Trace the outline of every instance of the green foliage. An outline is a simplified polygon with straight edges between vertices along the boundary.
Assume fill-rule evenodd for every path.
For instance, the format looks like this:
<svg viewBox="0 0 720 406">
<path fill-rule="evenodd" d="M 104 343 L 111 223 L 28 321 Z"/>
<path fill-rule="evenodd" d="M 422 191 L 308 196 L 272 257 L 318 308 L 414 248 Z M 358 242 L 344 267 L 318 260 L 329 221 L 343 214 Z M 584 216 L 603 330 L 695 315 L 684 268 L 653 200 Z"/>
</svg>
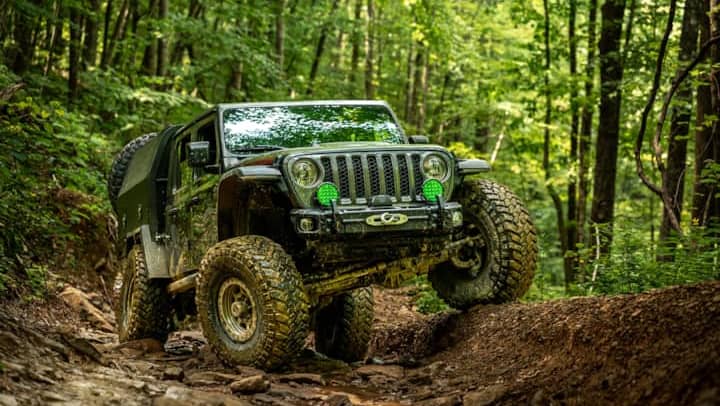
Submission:
<svg viewBox="0 0 720 406">
<path fill-rule="evenodd" d="M 585 280 L 577 287 L 588 293 L 610 294 L 617 293 L 634 293 L 665 286 L 691 283 L 720 278 L 720 248 L 717 237 L 720 230 L 717 226 L 709 228 L 691 228 L 691 233 L 683 237 L 671 237 L 661 245 L 647 241 L 647 237 L 637 231 L 643 227 L 636 223 L 626 223 L 618 226 L 614 233 L 614 248 L 610 255 L 602 256 L 600 260 L 592 261 L 584 276 Z"/>
<path fill-rule="evenodd" d="M 413 286 L 417 289 L 413 292 L 415 305 L 416 305 L 419 312 L 426 314 L 430 314 L 448 310 L 449 306 L 438 296 L 436 291 L 432 287 L 426 276 L 422 275 L 414 278 L 405 283 L 406 286 Z"/>
</svg>

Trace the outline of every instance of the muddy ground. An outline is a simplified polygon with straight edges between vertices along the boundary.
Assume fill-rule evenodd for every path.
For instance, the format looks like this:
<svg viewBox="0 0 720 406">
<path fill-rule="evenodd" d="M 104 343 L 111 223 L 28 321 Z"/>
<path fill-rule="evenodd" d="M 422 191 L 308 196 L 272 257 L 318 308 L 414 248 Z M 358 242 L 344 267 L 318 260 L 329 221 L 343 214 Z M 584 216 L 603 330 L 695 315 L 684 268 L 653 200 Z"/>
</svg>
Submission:
<svg viewBox="0 0 720 406">
<path fill-rule="evenodd" d="M 720 404 L 720 282 L 713 282 L 624 296 L 580 298 L 539 303 L 479 306 L 465 313 L 450 312 L 428 316 L 415 312 L 408 290 L 376 290 L 376 329 L 367 363 L 351 365 L 325 358 L 308 348 L 298 362 L 284 372 L 268 374 L 248 367 L 225 368 L 209 351 L 202 336 L 192 325 L 172 334 L 166 344 L 147 339 L 118 346 L 109 304 L 97 296 L 70 289 L 44 303 L 0 303 L 0 405 L 56 403 L 60 404 L 185 405 L 362 405 L 611 404 L 676 404 L 709 405 Z"/>
</svg>

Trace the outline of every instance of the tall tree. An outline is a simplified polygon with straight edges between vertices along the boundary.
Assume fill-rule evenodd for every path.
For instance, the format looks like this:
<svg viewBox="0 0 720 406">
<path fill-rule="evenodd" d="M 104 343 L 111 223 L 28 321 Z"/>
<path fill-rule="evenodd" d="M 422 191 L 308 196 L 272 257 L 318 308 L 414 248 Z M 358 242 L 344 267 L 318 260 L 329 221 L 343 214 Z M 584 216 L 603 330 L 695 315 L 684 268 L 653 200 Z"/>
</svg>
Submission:
<svg viewBox="0 0 720 406">
<path fill-rule="evenodd" d="M 321 60 L 323 55 L 332 17 L 334 16 L 339 4 L 339 0 L 333 0 L 331 10 L 326 22 L 322 26 L 316 47 L 313 61 L 311 67 L 308 79 L 308 85 L 306 91 L 306 95 L 312 95 L 313 91 L 314 82 L 316 78 Z"/>
<path fill-rule="evenodd" d="M 85 23 L 85 30 L 83 42 L 83 54 L 82 58 L 83 62 L 83 68 L 85 69 L 96 64 L 99 29 L 99 23 L 98 12 L 100 8 L 100 0 L 88 0 L 89 10 L 86 10 Z"/>
<path fill-rule="evenodd" d="M 375 99 L 374 71 L 375 55 L 374 49 L 375 45 L 375 12 L 373 0 L 367 0 L 367 25 L 366 46 L 365 69 L 365 99 Z"/>
<path fill-rule="evenodd" d="M 550 40 L 550 23 L 549 0 L 543 0 L 544 22 L 543 30 L 544 48 L 544 58 L 543 91 L 545 104 L 544 127 L 543 152 L 543 158 L 542 163 L 545 181 L 548 192 L 551 197 L 556 213 L 556 223 L 562 252 L 564 255 L 568 248 L 568 243 L 562 201 L 551 180 L 550 156 L 551 134 L 550 129 L 552 121 L 552 97 L 550 83 L 551 55 Z"/>
<path fill-rule="evenodd" d="M 284 14 L 287 1 L 285 0 L 275 0 L 275 28 L 274 45 L 276 61 L 281 75 L 282 77 L 284 70 L 284 58 L 285 36 L 285 23 Z"/>
<path fill-rule="evenodd" d="M 589 245 L 588 244 L 585 231 L 588 191 L 589 154 L 594 110 L 593 95 L 595 72 L 596 29 L 597 15 L 597 0 L 590 0 L 589 2 L 587 55 L 587 59 L 585 67 L 584 96 L 585 100 L 582 106 L 581 119 L 581 125 L 578 149 L 578 194 L 576 223 L 577 231 L 577 240 L 585 246 Z"/>
<path fill-rule="evenodd" d="M 73 4 L 70 8 L 70 38 L 68 64 L 69 65 L 68 84 L 68 89 L 69 101 L 73 102 L 77 99 L 79 90 L 78 87 L 78 76 L 80 69 L 80 56 L 82 25 L 82 16 L 79 9 Z"/>
<path fill-rule="evenodd" d="M 165 35 L 161 34 L 157 42 L 157 65 L 156 76 L 165 76 L 166 72 L 166 67 L 168 55 L 168 48 L 167 39 Z M 167 19 L 168 15 L 168 0 L 159 0 L 158 18 L 161 24 Z"/>
<path fill-rule="evenodd" d="M 606 0 L 601 9 L 601 34 L 598 46 L 600 66 L 600 100 L 598 133 L 596 145 L 596 156 L 593 187 L 593 200 L 591 212 L 591 220 L 601 234 L 600 243 L 600 252 L 609 253 L 612 237 L 612 223 L 614 216 L 615 191 L 619 134 L 620 112 L 622 97 L 621 86 L 623 74 L 623 68 L 620 45 L 625 5 L 625 0 Z"/>
<path fill-rule="evenodd" d="M 577 0 L 569 0 L 568 35 L 569 53 L 568 57 L 569 61 L 570 85 L 571 120 L 570 131 L 570 159 L 571 165 L 576 166 L 578 163 L 578 148 L 579 114 L 577 80 L 577 39 L 575 33 L 577 9 Z M 577 177 L 571 175 L 568 183 L 567 198 L 567 220 L 566 224 L 567 232 L 566 241 L 567 239 L 566 250 L 576 250 L 577 238 L 578 211 L 577 204 Z M 572 256 L 568 255 L 564 252 L 564 268 L 565 284 L 567 286 L 575 281 L 575 261 Z"/>
<path fill-rule="evenodd" d="M 710 174 L 713 169 L 718 172 L 720 163 L 720 126 L 715 122 L 711 127 L 696 134 L 696 150 L 695 154 L 696 166 L 696 182 L 694 186 L 695 194 L 693 213 L 693 217 L 699 225 L 707 225 L 713 220 L 717 221 L 720 216 L 720 200 L 717 195 L 720 188 L 717 178 L 713 179 Z M 711 59 L 712 65 L 709 88 L 698 89 L 698 93 L 709 91 L 709 104 L 705 93 L 701 96 L 705 99 L 698 102 L 699 108 L 702 101 L 703 112 L 697 114 L 702 120 L 698 124 L 707 126 L 706 120 L 711 118 L 716 120 L 720 113 L 720 71 L 717 67 L 720 62 L 720 49 L 717 45 L 711 48 Z M 709 42 L 711 38 L 716 38 L 720 36 L 720 0 L 710 0 L 710 6 L 705 8 L 710 17 L 705 20 L 706 27 L 704 32 Z"/>
<path fill-rule="evenodd" d="M 686 167 L 688 133 L 690 126 L 692 99 L 692 90 L 690 82 L 684 81 L 678 91 L 672 109 L 670 131 L 666 164 L 666 169 L 662 181 L 662 188 L 667 191 L 670 197 L 671 208 L 664 208 L 660 230 L 660 240 L 665 241 L 670 235 L 673 228 L 668 210 L 672 210 L 676 219 L 680 222 L 683 203 L 684 182 Z M 702 7 L 701 0 L 686 0 L 683 16 L 678 57 L 681 66 L 678 70 L 678 74 L 694 57 L 697 50 L 699 19 L 699 11 Z M 674 247 L 675 243 L 669 246 Z"/>
</svg>

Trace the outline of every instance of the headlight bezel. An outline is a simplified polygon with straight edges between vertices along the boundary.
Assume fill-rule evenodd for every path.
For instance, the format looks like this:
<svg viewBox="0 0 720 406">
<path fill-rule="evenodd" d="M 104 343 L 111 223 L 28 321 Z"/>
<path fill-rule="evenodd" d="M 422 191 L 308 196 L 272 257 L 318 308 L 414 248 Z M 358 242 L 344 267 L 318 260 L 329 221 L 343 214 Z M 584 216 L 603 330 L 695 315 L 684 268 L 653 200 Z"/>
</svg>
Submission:
<svg viewBox="0 0 720 406">
<path fill-rule="evenodd" d="M 421 162 L 421 170 L 425 179 L 435 179 L 443 183 L 447 182 L 451 174 L 451 165 L 444 156 L 439 153 L 431 152 L 424 155 Z M 431 160 L 435 160 L 441 164 L 443 171 L 441 175 L 431 175 L 427 168 L 427 163 Z"/>
<path fill-rule="evenodd" d="M 289 170 L 293 183 L 299 187 L 306 189 L 311 189 L 317 187 L 321 182 L 324 178 L 324 171 L 322 167 L 314 160 L 310 158 L 300 158 L 294 161 L 289 165 Z M 314 172 L 314 178 L 312 181 L 305 183 L 301 182 L 296 169 L 301 165 L 308 165 L 308 167 L 311 167 Z"/>
</svg>

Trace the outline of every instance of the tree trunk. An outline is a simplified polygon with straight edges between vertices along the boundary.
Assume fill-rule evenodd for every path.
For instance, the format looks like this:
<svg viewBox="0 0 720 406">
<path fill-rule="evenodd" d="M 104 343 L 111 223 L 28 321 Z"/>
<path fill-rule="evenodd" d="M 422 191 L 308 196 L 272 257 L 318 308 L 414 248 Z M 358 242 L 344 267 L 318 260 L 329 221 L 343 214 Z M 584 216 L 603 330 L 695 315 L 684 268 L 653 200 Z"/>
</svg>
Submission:
<svg viewBox="0 0 720 406">
<path fill-rule="evenodd" d="M 98 18 L 100 10 L 100 0 L 89 0 L 89 4 L 90 9 L 85 18 L 85 35 L 83 45 L 83 69 L 87 69 L 87 67 L 95 66 L 97 58 L 98 35 L 99 33 Z"/>
<path fill-rule="evenodd" d="M 666 171 L 663 177 L 663 188 L 671 195 L 672 210 L 679 222 L 681 217 L 687 152 L 687 139 L 691 114 L 692 98 L 691 84 L 686 81 L 679 88 L 672 107 L 670 133 L 666 165 Z M 686 0 L 680 39 L 680 46 L 678 58 L 680 65 L 678 73 L 694 58 L 697 50 L 698 32 L 698 10 L 702 8 L 700 0 Z M 676 243 L 666 241 L 673 229 L 667 209 L 664 209 L 659 235 L 660 243 L 670 250 L 674 248 Z M 672 254 L 657 256 L 661 260 L 672 260 Z"/>
<path fill-rule="evenodd" d="M 551 197 L 556 213 L 558 234 L 561 247 L 561 251 L 564 255 L 568 248 L 566 229 L 562 202 L 559 195 L 552 184 L 551 179 L 550 156 L 550 128 L 552 121 L 552 98 L 550 84 L 551 54 L 550 43 L 550 26 L 549 7 L 548 0 L 543 0 L 544 20 L 544 52 L 545 60 L 543 76 L 543 91 L 545 98 L 544 136 L 543 151 L 543 166 L 546 184 L 548 192 Z"/>
<path fill-rule="evenodd" d="M 720 216 L 720 199 L 716 196 L 720 187 L 716 182 L 707 182 L 707 176 L 706 171 L 714 165 L 720 164 L 720 126 L 716 121 L 720 111 L 720 70 L 714 67 L 711 73 L 709 89 L 698 89 L 699 96 L 698 105 L 703 108 L 702 120 L 713 118 L 714 124 L 709 128 L 704 128 L 696 134 L 696 175 L 694 209 L 693 217 L 699 225 L 705 226 L 718 221 Z M 710 0 L 710 8 L 704 11 L 710 11 L 710 19 L 705 22 L 709 24 L 709 29 L 705 29 L 703 33 L 708 39 L 720 36 L 720 0 Z M 720 50 L 717 45 L 711 48 L 711 63 L 716 67 L 720 61 Z M 700 92 L 706 93 L 701 96 L 710 100 L 700 100 Z M 698 121 L 699 125 L 706 125 L 705 121 Z"/>
<path fill-rule="evenodd" d="M 231 68 L 231 72 L 230 79 L 226 88 L 226 100 L 236 100 L 239 98 L 240 94 L 243 84 L 242 77 L 243 79 L 243 63 L 235 63 Z"/>
<path fill-rule="evenodd" d="M 424 134 L 425 122 L 426 121 L 428 93 L 430 84 L 429 81 L 430 77 L 429 50 L 427 50 L 424 59 L 421 78 L 421 97 L 419 101 L 417 120 L 417 132 L 420 134 Z"/>
<path fill-rule="evenodd" d="M 363 1 L 361 0 L 356 0 L 354 12 L 354 20 L 352 36 L 352 43 L 351 66 L 349 77 L 349 82 L 351 91 L 350 95 L 351 97 L 355 96 L 356 86 L 355 84 L 356 80 L 359 62 L 360 54 L 361 28 L 362 7 Z"/>
<path fill-rule="evenodd" d="M 571 85 L 570 91 L 571 115 L 570 138 L 570 161 L 573 166 L 577 165 L 578 161 L 578 140 L 579 122 L 578 93 L 576 81 L 577 73 L 577 40 L 575 35 L 575 31 L 577 8 L 577 4 L 576 0 L 569 0 L 570 5 L 568 27 L 569 57 L 569 69 Z M 576 250 L 577 236 L 577 178 L 570 175 L 568 184 L 567 205 L 567 220 L 566 224 L 567 232 L 567 250 Z M 564 253 L 564 268 L 565 284 L 566 288 L 575 281 L 575 274 L 576 262 L 574 258 Z"/>
<path fill-rule="evenodd" d="M 585 233 L 586 212 L 587 208 L 589 160 L 590 144 L 592 132 L 592 125 L 594 110 L 593 94 L 595 71 L 596 31 L 597 11 L 597 0 L 590 0 L 589 5 L 588 30 L 587 60 L 585 68 L 585 77 L 584 92 L 585 100 L 583 104 L 581 116 L 581 129 L 578 148 L 578 160 L 579 164 L 578 173 L 578 186 L 577 219 L 577 241 L 586 247 L 590 245 Z"/>
<path fill-rule="evenodd" d="M 13 72 L 19 75 L 24 74 L 30 66 L 34 53 L 33 41 L 34 21 L 33 16 L 25 13 L 29 10 L 21 10 L 17 8 L 15 10 L 14 32 L 13 33 L 15 45 L 15 53 L 11 68 Z M 33 0 L 33 7 L 40 7 L 37 0 Z"/>
<path fill-rule="evenodd" d="M 156 75 L 161 77 L 165 76 L 166 72 L 167 56 L 167 39 L 163 33 L 157 41 L 157 66 Z M 159 5 L 158 16 L 161 23 L 167 18 L 168 14 L 168 0 L 159 0 Z"/>
<path fill-rule="evenodd" d="M 112 17 L 113 5 L 113 0 L 107 0 L 104 19 L 103 38 L 102 50 L 100 59 L 102 68 L 105 68 L 109 59 L 109 50 L 108 48 L 110 44 L 110 22 Z"/>
<path fill-rule="evenodd" d="M 598 229 L 601 234 L 600 243 L 600 253 L 609 253 L 612 240 L 612 223 L 614 215 L 615 191 L 621 99 L 621 87 L 623 72 L 622 60 L 620 50 L 620 43 L 625 5 L 625 0 L 606 0 L 601 9 L 602 20 L 601 27 L 601 37 L 598 45 L 600 64 L 600 108 L 598 134 L 596 146 L 596 161 L 594 173 L 593 198 L 591 213 L 591 222 L 598 224 Z"/>
<path fill-rule="evenodd" d="M 413 57 L 415 53 L 415 41 L 410 40 L 410 46 L 408 50 L 407 60 L 405 101 L 404 117 L 406 122 L 411 123 L 413 120 L 412 114 L 413 114 L 412 104 L 412 100 L 414 99 L 413 91 L 414 91 L 413 81 L 414 65 L 413 61 Z"/>
<path fill-rule="evenodd" d="M 62 35 L 64 23 L 63 9 L 61 0 L 55 3 L 54 22 L 52 32 L 52 36 L 48 50 L 48 54 L 44 71 L 45 76 L 49 75 L 54 65 L 57 56 L 63 53 L 64 45 Z"/>
<path fill-rule="evenodd" d="M 375 95 L 374 76 L 374 43 L 375 37 L 374 32 L 375 20 L 374 22 L 375 14 L 373 0 L 367 0 L 367 28 L 366 45 L 365 68 L 365 99 L 374 99 Z"/>
<path fill-rule="evenodd" d="M 79 93 L 78 86 L 78 77 L 80 65 L 80 55 L 82 24 L 82 17 L 79 10 L 76 6 L 70 6 L 70 19 L 69 23 L 70 33 L 69 56 L 68 63 L 69 67 L 68 82 L 68 98 L 71 105 L 76 101 Z"/>
<path fill-rule="evenodd" d="M 312 95 L 314 82 L 318 72 L 321 59 L 324 51 L 330 24 L 327 20 L 322 26 L 315 52 L 315 55 L 312 63 L 308 81 L 308 86 L 306 92 L 307 95 Z M 330 20 L 338 8 L 339 0 L 333 0 L 332 6 L 328 20 Z"/>
<path fill-rule="evenodd" d="M 284 12 L 286 5 L 286 0 L 276 0 L 275 21 L 275 35 L 274 42 L 276 62 L 281 76 L 284 76 L 284 51 L 285 31 Z"/>
<path fill-rule="evenodd" d="M 157 16 L 157 8 L 158 10 L 157 0 L 150 0 L 149 3 L 147 16 L 151 19 L 150 20 L 147 25 L 148 35 L 150 39 L 144 50 L 142 62 L 142 73 L 148 76 L 154 75 L 157 71 L 157 42 L 152 39 L 153 33 L 156 29 L 155 24 L 156 24 L 155 20 Z"/>
<path fill-rule="evenodd" d="M 101 67 L 106 68 L 113 56 L 115 46 L 124 34 L 126 24 L 128 19 L 129 5 L 128 0 L 123 0 L 119 12 L 111 37 L 107 40 L 107 53 L 104 48 L 101 63 Z M 111 4 L 108 2 L 108 11 Z"/>
</svg>

